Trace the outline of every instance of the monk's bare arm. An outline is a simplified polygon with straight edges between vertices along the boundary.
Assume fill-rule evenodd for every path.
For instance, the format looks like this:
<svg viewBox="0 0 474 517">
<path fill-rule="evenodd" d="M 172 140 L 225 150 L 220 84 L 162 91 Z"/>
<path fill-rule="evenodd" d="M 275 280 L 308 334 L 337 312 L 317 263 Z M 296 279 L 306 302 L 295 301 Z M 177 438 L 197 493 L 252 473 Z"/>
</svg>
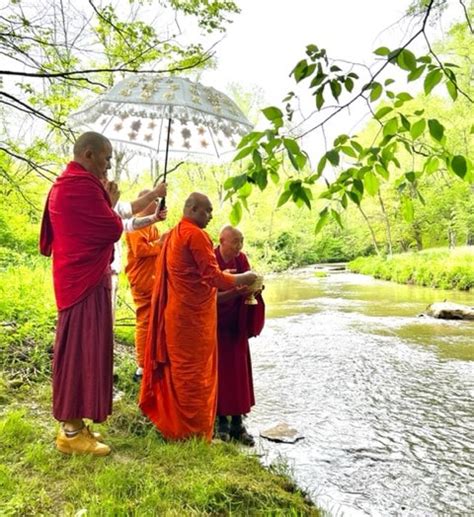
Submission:
<svg viewBox="0 0 474 517">
<path fill-rule="evenodd" d="M 223 303 L 239 297 L 249 295 L 251 291 L 245 286 L 241 286 L 225 291 L 221 291 L 217 293 L 217 303 Z"/>
<path fill-rule="evenodd" d="M 165 183 L 160 183 L 159 185 L 149 192 L 131 202 L 132 214 L 136 214 L 142 211 L 146 208 L 155 200 L 166 196 L 167 191 Z"/>
</svg>

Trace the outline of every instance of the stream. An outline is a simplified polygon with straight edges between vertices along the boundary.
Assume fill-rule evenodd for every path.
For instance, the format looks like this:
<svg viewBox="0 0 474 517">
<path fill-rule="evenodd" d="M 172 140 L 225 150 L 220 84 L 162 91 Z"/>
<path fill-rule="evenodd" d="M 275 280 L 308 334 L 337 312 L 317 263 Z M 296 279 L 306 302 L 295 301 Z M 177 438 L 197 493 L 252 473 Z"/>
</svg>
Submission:
<svg viewBox="0 0 474 517">
<path fill-rule="evenodd" d="M 256 449 L 264 463 L 284 468 L 321 508 L 330 516 L 393 516 L 474 515 L 474 322 L 449 321 L 417 316 L 432 302 L 445 300 L 474 306 L 474 294 L 395 284 L 345 272 L 330 273 L 326 278 L 316 277 L 314 266 L 266 278 L 264 295 L 267 307 L 267 323 L 260 337 L 250 340 L 251 345 L 256 404 L 246 421 L 250 432 L 257 438 L 260 432 L 284 421 L 306 437 L 294 444 L 274 443 L 258 437 Z"/>
</svg>

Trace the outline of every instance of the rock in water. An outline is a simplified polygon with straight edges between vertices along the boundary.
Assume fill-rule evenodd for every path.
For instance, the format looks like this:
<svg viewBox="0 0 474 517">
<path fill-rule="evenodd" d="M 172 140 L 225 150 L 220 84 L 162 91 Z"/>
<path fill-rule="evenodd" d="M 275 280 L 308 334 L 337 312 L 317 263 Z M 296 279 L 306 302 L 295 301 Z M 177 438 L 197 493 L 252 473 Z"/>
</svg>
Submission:
<svg viewBox="0 0 474 517">
<path fill-rule="evenodd" d="M 474 320 L 474 308 L 464 305 L 447 302 L 432 303 L 426 310 L 425 314 L 436 318 L 443 319 L 468 320 Z"/>
<path fill-rule="evenodd" d="M 294 443 L 304 438 L 296 429 L 290 427 L 285 423 L 281 423 L 267 430 L 260 432 L 260 436 L 271 441 L 285 443 Z"/>
</svg>

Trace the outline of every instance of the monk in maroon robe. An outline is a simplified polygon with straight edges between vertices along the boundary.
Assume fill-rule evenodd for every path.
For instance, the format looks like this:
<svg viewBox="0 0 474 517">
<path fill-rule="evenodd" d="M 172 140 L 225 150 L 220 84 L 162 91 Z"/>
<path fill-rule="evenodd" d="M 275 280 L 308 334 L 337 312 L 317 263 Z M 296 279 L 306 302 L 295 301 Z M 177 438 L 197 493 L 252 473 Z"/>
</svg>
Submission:
<svg viewBox="0 0 474 517">
<path fill-rule="evenodd" d="M 122 234 L 122 221 L 111 208 L 117 199 L 111 200 L 104 187 L 112 155 L 111 143 L 101 134 L 89 132 L 80 136 L 74 146 L 74 159 L 57 179 L 49 193 L 44 212 L 41 231 L 40 246 L 41 253 L 52 258 L 54 289 L 59 314 L 54 348 L 53 367 L 53 416 L 62 423 L 55 445 L 63 453 L 92 454 L 102 456 L 110 453 L 110 448 L 101 442 L 98 433 L 92 433 L 84 423 L 84 418 L 99 422 L 103 422 L 112 411 L 113 347 L 110 270 L 114 244 Z"/>
<path fill-rule="evenodd" d="M 264 306 L 261 294 L 257 295 L 258 305 L 246 305 L 245 300 L 251 292 L 247 286 L 239 286 L 231 290 L 218 292 L 218 402 L 217 406 L 218 424 L 218 436 L 225 441 L 233 439 L 250 446 L 254 445 L 254 439 L 247 431 L 242 421 L 242 416 L 250 412 L 251 408 L 255 403 L 252 375 L 251 359 L 248 338 L 259 334 L 263 327 L 264 321 Z M 250 270 L 250 265 L 245 254 L 241 252 L 243 245 L 243 235 L 239 230 L 230 226 L 225 226 L 220 233 L 220 244 L 215 250 L 217 261 L 221 270 L 227 270 L 237 273 L 241 273 Z"/>
</svg>

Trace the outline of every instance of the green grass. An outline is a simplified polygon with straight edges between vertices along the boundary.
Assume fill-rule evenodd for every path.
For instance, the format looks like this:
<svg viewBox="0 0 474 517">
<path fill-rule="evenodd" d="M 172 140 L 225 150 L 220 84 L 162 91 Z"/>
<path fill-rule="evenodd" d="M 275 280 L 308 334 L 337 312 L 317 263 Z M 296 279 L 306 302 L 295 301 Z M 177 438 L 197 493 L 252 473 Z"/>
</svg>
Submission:
<svg viewBox="0 0 474 517">
<path fill-rule="evenodd" d="M 256 456 L 243 452 L 233 444 L 206 444 L 199 440 L 166 444 L 148 420 L 141 415 L 137 405 L 137 386 L 131 379 L 134 368 L 133 333 L 133 314 L 127 304 L 130 300 L 124 282 L 121 286 L 122 302 L 118 311 L 119 334 L 124 343 L 116 345 L 115 370 L 118 376 L 117 386 L 124 394 L 114 405 L 114 412 L 105 424 L 97 426 L 112 449 L 112 454 L 105 458 L 64 456 L 55 449 L 54 440 L 57 428 L 51 415 L 50 350 L 53 341 L 56 312 L 52 291 L 49 265 L 41 261 L 27 265 L 17 264 L 0 271 L 0 516 L 55 515 L 76 516 L 241 515 L 319 515 L 317 510 L 280 468 L 264 469 Z"/>
<path fill-rule="evenodd" d="M 391 257 L 359 257 L 348 264 L 350 271 L 369 275 L 386 280 L 423 286 L 447 289 L 469 290 L 474 288 L 474 247 L 463 247 L 452 250 L 445 248 L 428 249 L 417 253 L 407 253 L 395 255 Z"/>
<path fill-rule="evenodd" d="M 10 404 L 3 407 L 0 417 L 0 515 L 75 515 L 83 509 L 90 515 L 318 515 L 317 511 L 286 476 L 264 469 L 255 456 L 244 454 L 234 445 L 221 443 L 209 445 L 198 439 L 177 443 L 166 443 L 146 420 L 139 415 L 134 396 L 128 393 L 116 404 L 114 415 L 108 423 L 97 427 L 105 436 L 113 451 L 109 457 L 65 456 L 54 449 L 55 426 L 49 414 L 50 391 L 48 386 L 35 385 L 11 388 L 3 383 L 0 393 L 9 397 Z"/>
</svg>

